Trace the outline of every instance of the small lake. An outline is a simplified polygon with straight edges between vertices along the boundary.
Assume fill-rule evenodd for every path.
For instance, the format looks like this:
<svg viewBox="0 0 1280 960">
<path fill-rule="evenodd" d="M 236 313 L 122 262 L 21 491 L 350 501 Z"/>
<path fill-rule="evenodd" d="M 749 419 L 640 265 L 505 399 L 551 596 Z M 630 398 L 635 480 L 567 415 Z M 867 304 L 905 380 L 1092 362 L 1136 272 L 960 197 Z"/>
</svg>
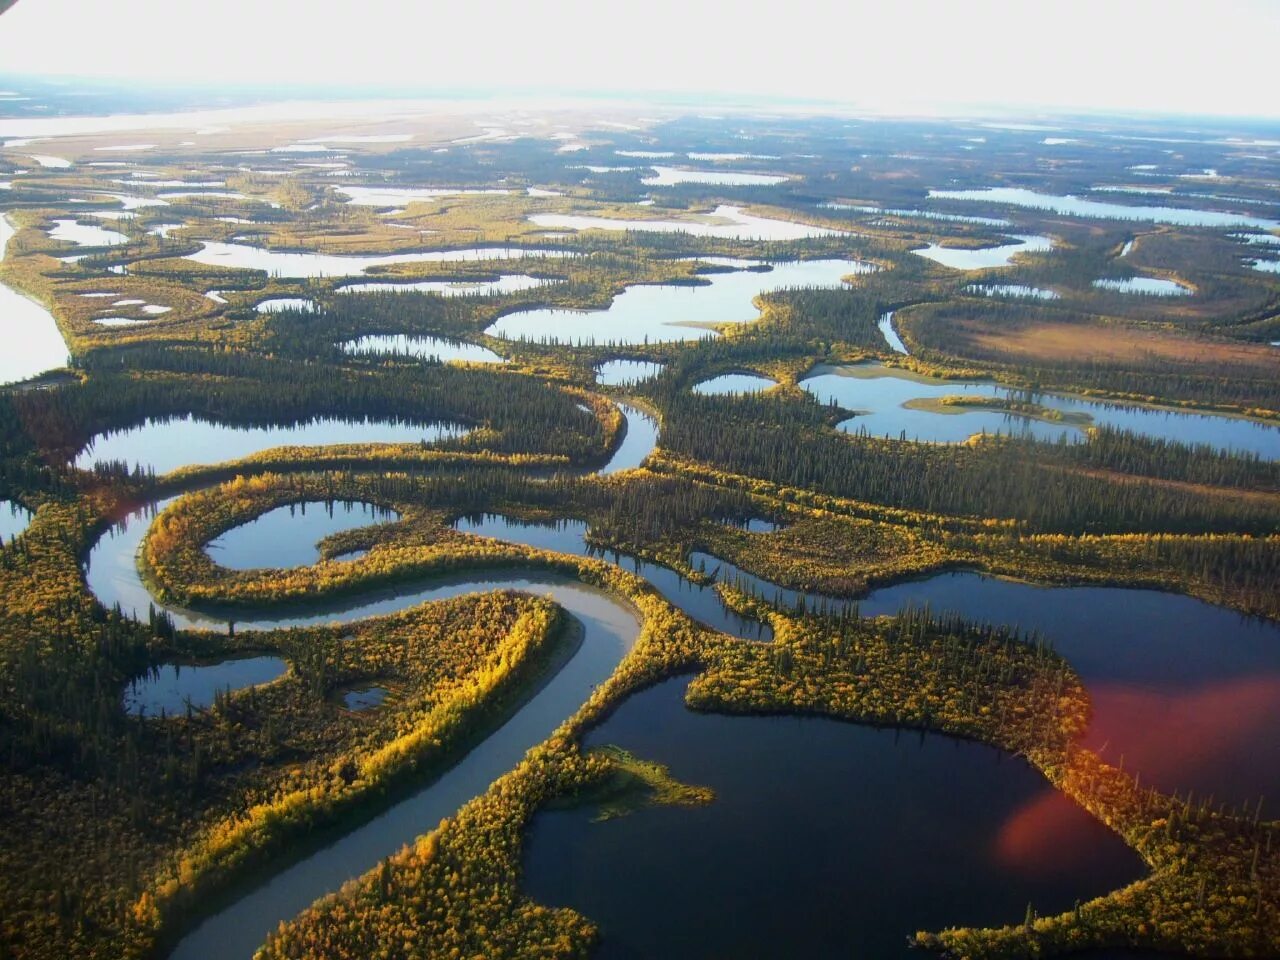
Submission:
<svg viewBox="0 0 1280 960">
<path fill-rule="evenodd" d="M 988 297 L 1003 298 L 1053 300 L 1059 299 L 1060 295 L 1054 290 L 1018 284 L 972 284 L 964 287 L 964 292 Z"/>
<path fill-rule="evenodd" d="M 788 176 L 741 172 L 678 168 L 667 166 L 653 165 L 654 176 L 642 178 L 641 183 L 653 186 L 671 186 L 684 183 L 735 186 L 767 186 L 779 184 L 788 181 Z"/>
<path fill-rule="evenodd" d="M 395 207 L 417 202 L 428 202 L 442 198 L 469 195 L 507 195 L 513 191 L 505 189 L 434 187 L 388 187 L 342 186 L 337 188 L 337 192 L 345 196 L 352 205 L 379 207 Z"/>
<path fill-rule="evenodd" d="M 1280 273 L 1280 260 L 1271 260 L 1255 259 L 1251 261 L 1252 269 L 1264 272 L 1276 273 Z"/>
<path fill-rule="evenodd" d="M 1106 219 L 1151 222 L 1185 226 L 1236 229 L 1243 227 L 1267 230 L 1280 230 L 1280 221 L 1240 214 L 1152 205 L 1131 205 L 1086 199 L 1070 195 L 1045 194 L 1022 188 L 997 187 L 984 189 L 929 190 L 929 198 L 997 203 L 1052 212 L 1063 215 L 1095 219 Z"/>
<path fill-rule="evenodd" d="M 0 546 L 6 545 L 13 538 L 23 533 L 29 525 L 33 517 L 33 513 L 16 501 L 5 499 L 0 499 Z"/>
<path fill-rule="evenodd" d="M 352 355 L 373 355 L 386 354 L 423 359 L 431 359 L 443 362 L 458 361 L 476 363 L 505 363 L 504 358 L 484 347 L 462 341 L 456 341 L 430 336 L 401 335 L 367 335 L 341 344 L 342 351 Z"/>
<path fill-rule="evenodd" d="M 991 397 L 1023 396 L 1021 392 L 989 382 L 930 378 L 870 363 L 817 367 L 798 384 L 824 404 L 834 402 L 844 409 L 864 412 L 839 424 L 841 431 L 855 433 L 865 429 L 870 435 L 931 442 L 958 443 L 977 433 L 1027 434 L 1046 441 L 1083 438 L 1081 427 L 1065 423 L 1038 421 L 1000 411 L 948 407 L 945 412 L 903 406 L 909 402 L 935 400 L 948 396 Z M 1088 414 L 1094 425 L 1106 425 L 1161 439 L 1258 454 L 1265 459 L 1280 459 L 1280 427 L 1237 418 L 1099 402 L 1058 394 L 1035 394 L 1035 401 L 1065 414 Z"/>
<path fill-rule="evenodd" d="M 49 235 L 52 239 L 84 246 L 109 246 L 125 243 L 128 239 L 124 234 L 98 226 L 79 223 L 70 219 L 53 220 Z"/>
<path fill-rule="evenodd" d="M 759 393 L 777 386 L 777 381 L 758 375 L 743 373 L 728 373 L 701 382 L 691 387 L 694 393 L 706 396 L 716 396 L 750 394 Z"/>
<path fill-rule="evenodd" d="M 586 215 L 538 214 L 530 216 L 529 220 L 538 226 L 551 229 L 635 231 L 669 233 L 687 233 L 692 236 L 744 240 L 781 241 L 841 235 L 847 231 L 752 215 L 737 206 L 721 204 L 700 220 L 626 219 Z M 700 258 L 707 262 L 715 262 L 715 258 Z"/>
<path fill-rule="evenodd" d="M 384 703 L 390 692 L 387 688 L 378 686 L 367 686 L 347 691 L 342 695 L 343 706 L 349 710 L 359 712 L 375 709 Z"/>
<path fill-rule="evenodd" d="M 1053 914 L 1141 877 L 1141 861 L 1117 836 L 1048 784 L 1030 765 L 980 744 L 807 717 L 734 717 L 690 712 L 682 703 L 687 678 L 666 681 L 627 700 L 585 739 L 588 745 L 616 744 L 647 760 L 666 763 L 677 780 L 713 788 L 716 800 L 703 806 L 647 807 L 620 818 L 594 823 L 592 807 L 538 813 L 525 846 L 523 891 L 543 905 L 572 907 L 601 926 L 598 958 L 815 957 L 913 957 L 905 939 L 918 930 L 1019 923 L 1030 901 L 1041 914 Z"/>
<path fill-rule="evenodd" d="M 346 294 L 413 293 L 435 294 L 446 297 L 469 296 L 491 296 L 523 291 L 547 285 L 557 280 L 538 278 L 524 274 L 501 275 L 497 280 L 473 281 L 468 280 L 444 281 L 376 282 L 356 283 L 338 287 L 336 292 Z"/>
<path fill-rule="evenodd" d="M 863 213 L 904 218 L 919 218 L 947 222 L 967 223 L 1001 228 L 1011 226 L 1010 221 L 1004 219 L 943 213 L 936 211 L 917 209 L 903 209 L 883 208 L 872 205 L 860 205 L 837 202 L 825 202 L 817 205 L 822 209 Z"/>
<path fill-rule="evenodd" d="M 853 260 L 818 260 L 776 263 L 767 272 L 748 270 L 702 275 L 707 284 L 630 285 L 603 310 L 539 309 L 518 311 L 502 316 L 485 331 L 490 335 L 506 339 L 540 341 L 573 345 L 629 345 L 696 340 L 716 336 L 711 324 L 752 322 L 760 317 L 753 300 L 762 293 L 792 287 L 836 288 L 842 285 L 844 277 L 873 271 L 873 265 Z"/>
<path fill-rule="evenodd" d="M 0 337 L 7 346 L 0 353 L 0 384 L 22 381 L 51 369 L 67 366 L 70 353 L 53 316 L 42 304 L 4 283 L 0 283 Z M 9 242 L 16 232 L 7 216 L 0 216 L 0 260 L 5 257 Z"/>
<path fill-rule="evenodd" d="M 1187 296 L 1193 293 L 1192 289 L 1175 281 L 1161 278 L 1142 277 L 1123 279 L 1098 279 L 1093 281 L 1092 287 L 1106 291 L 1145 296 L 1167 297 L 1172 296 Z"/>
<path fill-rule="evenodd" d="M 398 520 L 399 513 L 369 503 L 308 501 L 277 507 L 250 521 L 225 532 L 206 545 L 206 551 L 217 564 L 230 569 L 291 568 L 314 564 L 321 559 L 318 543 L 323 539 L 337 533 Z"/>
<path fill-rule="evenodd" d="M 952 269 L 961 270 L 974 270 L 1011 266 L 1014 256 L 1019 254 L 1049 252 L 1052 248 L 1052 240 L 1046 236 L 1024 235 L 1014 235 L 1015 243 L 991 247 L 972 249 L 948 247 L 935 243 L 912 252 Z"/>
<path fill-rule="evenodd" d="M 376 255 L 344 255 L 275 250 L 240 243 L 206 242 L 201 249 L 185 258 L 194 262 L 213 267 L 261 270 L 272 276 L 306 278 L 329 277 L 333 278 L 362 275 L 370 268 L 399 263 L 475 262 L 480 261 L 518 259 L 523 257 L 550 258 L 573 256 L 571 252 L 560 250 L 489 247 Z"/>
<path fill-rule="evenodd" d="M 317 308 L 315 301 L 304 298 L 285 297 L 287 298 L 273 298 L 261 301 L 255 305 L 254 310 L 259 313 L 277 313 L 288 310 L 314 312 Z"/>
<path fill-rule="evenodd" d="M 149 419 L 141 425 L 96 436 L 75 459 L 75 467 L 88 470 L 96 463 L 123 462 L 153 470 L 158 476 L 188 464 L 213 464 L 242 458 L 261 451 L 283 446 L 312 446 L 373 443 L 385 444 L 429 442 L 460 435 L 466 429 L 458 425 L 436 424 L 417 424 L 403 421 L 318 418 L 296 426 L 238 427 L 188 415 L 166 419 Z"/>
<path fill-rule="evenodd" d="M 183 714 L 189 702 L 193 708 L 202 709 L 212 706 L 217 694 L 267 683 L 283 675 L 288 663 L 277 657 L 261 656 L 228 659 L 214 664 L 198 665 L 169 664 L 158 667 L 152 673 L 136 679 L 126 687 L 123 701 L 126 712 L 132 715 L 159 716 L 162 712 L 168 716 Z"/>
<path fill-rule="evenodd" d="M 664 363 L 620 359 L 605 362 L 596 367 L 596 382 L 601 385 L 626 387 L 649 381 L 659 376 L 665 368 Z"/>
</svg>

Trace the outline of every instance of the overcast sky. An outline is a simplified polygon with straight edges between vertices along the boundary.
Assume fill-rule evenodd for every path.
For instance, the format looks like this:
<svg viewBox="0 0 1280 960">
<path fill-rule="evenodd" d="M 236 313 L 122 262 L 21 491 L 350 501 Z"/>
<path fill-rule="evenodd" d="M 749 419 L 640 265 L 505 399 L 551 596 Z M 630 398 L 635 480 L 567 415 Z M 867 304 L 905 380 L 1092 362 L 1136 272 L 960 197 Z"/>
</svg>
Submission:
<svg viewBox="0 0 1280 960">
<path fill-rule="evenodd" d="M 760 95 L 833 100 L 868 109 L 917 111 L 999 103 L 1021 108 L 1076 108 L 1280 117 L 1277 70 L 1280 59 L 1280 0 L 1016 0 L 779 0 L 771 5 L 747 0 L 447 0 L 435 3 L 406 0 L 223 0 L 208 5 L 183 0 L 21 0 L 0 19 L 0 71 L 166 80 L 411 85 L 415 88 L 485 88 Z"/>
</svg>

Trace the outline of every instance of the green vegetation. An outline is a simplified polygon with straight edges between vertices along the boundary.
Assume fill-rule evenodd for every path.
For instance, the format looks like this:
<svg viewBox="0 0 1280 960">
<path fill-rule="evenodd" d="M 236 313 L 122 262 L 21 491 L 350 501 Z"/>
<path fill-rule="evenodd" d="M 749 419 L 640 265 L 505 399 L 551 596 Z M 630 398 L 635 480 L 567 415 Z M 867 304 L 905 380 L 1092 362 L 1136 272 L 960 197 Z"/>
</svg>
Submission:
<svg viewBox="0 0 1280 960">
<path fill-rule="evenodd" d="M 81 164 L 16 176 L 3 201 L 17 227 L 0 278 L 49 306 L 74 355 L 68 374 L 0 389 L 0 496 L 35 511 L 32 524 L 0 550 L 0 958 L 160 957 L 214 905 L 430 782 L 512 716 L 576 650 L 578 628 L 553 601 L 507 590 L 437 601 L 347 625 L 222 633 L 178 628 L 165 606 L 253 616 L 403 590 L 451 573 L 532 566 L 600 589 L 637 616 L 639 638 L 610 677 L 490 788 L 371 871 L 279 926 L 260 958 L 587 957 L 600 935 L 591 918 L 532 902 L 521 888 L 522 841 L 538 811 L 579 803 L 618 817 L 647 804 L 716 804 L 710 789 L 678 782 L 661 762 L 614 747 L 585 749 L 583 737 L 631 694 L 675 675 L 689 675 L 688 706 L 728 714 L 802 714 L 965 737 L 1022 757 L 1137 852 L 1149 874 L 1066 912 L 997 928 L 918 931 L 915 945 L 954 957 L 1013 959 L 1117 945 L 1211 957 L 1280 953 L 1280 820 L 1153 788 L 1083 745 L 1092 696 L 1070 662 L 1005 622 L 976 623 L 918 608 L 879 618 L 776 608 L 730 580 L 715 587 L 729 608 L 772 629 L 772 643 L 736 639 L 695 621 L 609 551 L 660 564 L 705 587 L 689 556 L 702 551 L 782 587 L 855 600 L 873 587 L 959 568 L 1047 584 L 1122 585 L 1186 593 L 1274 623 L 1280 620 L 1280 465 L 1277 460 L 1083 423 L 1078 444 L 984 434 L 954 445 L 837 431 L 854 412 L 820 404 L 796 384 L 815 365 L 875 359 L 913 375 L 985 377 L 1018 390 L 1013 400 L 953 396 L 911 405 L 934 416 L 978 405 L 1045 421 L 1063 417 L 1035 398 L 1043 389 L 1275 423 L 1280 404 L 1280 305 L 1276 283 L 1243 262 L 1248 249 L 1220 232 L 1009 211 L 1003 228 L 985 205 L 929 201 L 929 184 L 1032 183 L 1055 193 L 1130 182 L 1131 148 L 1093 146 L 1070 164 L 1041 168 L 1014 133 L 991 131 L 982 156 L 958 157 L 949 127 L 740 117 L 741 127 L 685 118 L 564 156 L 544 140 L 350 150 L 352 184 L 501 186 L 510 192 L 413 200 L 395 213 L 347 202 L 328 173 L 281 159 L 289 173 L 271 177 L 216 151 L 158 150 L 140 163 L 157 179 L 216 177 L 241 197 L 178 197 L 109 221 L 128 241 L 108 248 L 72 246 L 45 232 L 54 218 L 100 223 L 76 198 L 118 214 L 119 170 Z M 762 318 L 693 342 L 579 347 L 495 340 L 482 332 L 506 312 L 537 307 L 604 310 L 628 285 L 702 285 L 717 259 L 859 258 L 878 267 L 837 289 L 775 290 L 756 299 Z M 462 424 L 466 431 L 436 443 L 280 447 L 230 462 L 222 450 L 159 477 L 125 462 L 77 470 L 74 459 L 97 435 L 188 415 L 232 427 L 297 425 L 322 417 Z M 327 536 L 318 563 L 286 570 L 230 569 L 204 549 L 215 538 L 279 506 L 314 501 L 364 502 L 398 511 L 399 520 Z M 251 652 L 282 657 L 289 670 L 270 684 L 219 694 L 211 707 L 140 717 L 123 710 L 123 690 L 167 664 L 208 663 Z M 362 276 L 291 278 L 186 260 L 206 241 L 347 256 L 511 246 L 503 260 L 385 264 Z M 592 171 L 616 149 L 741 152 L 744 135 L 792 179 L 775 187 L 684 184 L 649 190 L 646 169 Z M 556 213 L 697 223 L 723 202 L 757 215 L 848 232 L 805 240 L 759 241 L 689 233 L 591 230 L 550 237 L 530 216 Z M 86 584 L 85 558 L 115 520 L 170 495 L 177 499 L 149 521 L 137 562 L 155 606 L 139 619 L 102 605 Z M 584 521 L 594 555 L 582 557 L 461 534 L 453 522 L 489 511 L 529 522 Z M 487 365 L 346 354 L 342 343 L 369 334 L 441 336 L 487 346 L 505 362 Z M 1004 243 L 1008 232 L 1051 234 L 1055 249 L 985 274 L 952 271 L 911 252 L 930 242 L 973 249 Z M 339 292 L 355 280 L 490 280 L 514 272 L 554 282 L 498 296 Z M 659 444 L 639 470 L 595 474 L 627 438 L 621 399 L 660 420 Z M 1098 276 L 1177 276 L 1196 294 L 1165 303 L 1093 289 Z M 1274 215 L 1272 173 L 1234 158 L 1230 203 Z M 699 396 L 692 385 L 727 371 L 759 371 L 780 384 L 760 396 Z M 659 376 L 624 389 L 597 385 L 596 366 L 614 358 L 663 363 Z M 118 300 L 162 304 L 173 309 L 132 327 L 94 324 Z M 978 280 L 1054 289 L 1054 301 L 981 297 L 966 288 Z M 373 683 L 393 692 L 376 710 L 345 710 L 341 692 Z M 317 309 L 257 314 L 255 304 L 272 297 L 308 298 Z M 891 352 L 877 324 L 890 309 L 910 355 Z M 1218 204 L 1174 182 L 1169 203 Z M 0 177 L 19 161 L 0 151 Z M 154 195 L 144 176 L 127 190 Z"/>
</svg>

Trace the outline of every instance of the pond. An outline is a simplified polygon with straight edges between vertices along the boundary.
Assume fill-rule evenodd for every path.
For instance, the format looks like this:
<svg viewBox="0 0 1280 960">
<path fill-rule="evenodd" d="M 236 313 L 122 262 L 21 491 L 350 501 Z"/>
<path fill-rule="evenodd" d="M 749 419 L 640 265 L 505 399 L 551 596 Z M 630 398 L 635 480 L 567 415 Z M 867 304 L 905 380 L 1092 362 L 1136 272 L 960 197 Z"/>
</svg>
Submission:
<svg viewBox="0 0 1280 960">
<path fill-rule="evenodd" d="M 70 219 L 53 220 L 49 235 L 52 239 L 84 246 L 109 246 L 125 243 L 128 239 L 124 234 L 98 226 L 79 223 Z"/>
<path fill-rule="evenodd" d="M 759 393 L 777 386 L 777 380 L 749 373 L 728 373 L 700 382 L 691 388 L 694 393 L 706 396 L 717 396 Z"/>
<path fill-rule="evenodd" d="M 1148 277 L 1134 277 L 1125 279 L 1098 279 L 1093 281 L 1092 286 L 1105 291 L 1139 295 L 1164 297 L 1171 296 L 1188 296 L 1194 292 L 1190 287 L 1172 280 Z"/>
<path fill-rule="evenodd" d="M 619 359 L 605 362 L 596 367 L 596 383 L 603 385 L 628 387 L 654 379 L 664 371 L 666 364 L 655 362 Z"/>
<path fill-rule="evenodd" d="M 517 259 L 524 257 L 549 258 L 573 256 L 572 252 L 549 249 L 527 249 L 507 247 L 490 247 L 374 255 L 344 255 L 309 252 L 273 250 L 241 243 L 206 242 L 201 249 L 185 258 L 194 262 L 215 267 L 261 270 L 272 276 L 305 278 L 358 276 L 365 273 L 368 269 L 398 263 L 468 262 Z"/>
<path fill-rule="evenodd" d="M 1063 215 L 1087 218 L 1138 221 L 1197 227 L 1224 228 L 1255 228 L 1265 230 L 1280 230 L 1280 221 L 1240 214 L 1152 205 L 1131 205 L 1086 199 L 1070 195 L 1045 194 L 1022 188 L 997 187 L 984 189 L 929 190 L 930 198 L 997 203 L 1052 212 Z"/>
<path fill-rule="evenodd" d="M 962 270 L 972 270 L 996 268 L 1011 265 L 1014 256 L 1020 254 L 1049 252 L 1053 247 L 1052 239 L 1044 236 L 1024 235 L 1014 235 L 1015 243 L 975 249 L 947 247 L 935 242 L 922 249 L 912 250 L 917 255 L 925 257 L 951 269 Z"/>
<path fill-rule="evenodd" d="M 205 546 L 206 551 L 214 562 L 229 569 L 290 568 L 314 564 L 321 559 L 319 542 L 333 534 L 398 520 L 400 515 L 395 511 L 362 502 L 336 502 L 309 501 L 277 507 L 220 535 Z"/>
<path fill-rule="evenodd" d="M 753 300 L 762 293 L 792 287 L 836 288 L 842 285 L 844 277 L 873 271 L 873 265 L 853 260 L 818 260 L 777 263 L 768 271 L 746 270 L 702 275 L 707 284 L 631 285 L 604 310 L 540 309 L 516 311 L 502 316 L 485 331 L 491 336 L 574 345 L 631 345 L 704 339 L 717 335 L 708 325 L 751 322 L 761 316 Z"/>
<path fill-rule="evenodd" d="M 376 686 L 365 686 L 346 691 L 342 695 L 342 701 L 345 709 L 357 712 L 372 710 L 382 705 L 391 692 L 386 687 Z"/>
<path fill-rule="evenodd" d="M 693 713 L 682 704 L 687 679 L 675 679 L 634 695 L 587 736 L 587 745 L 617 744 L 643 759 L 666 763 L 676 779 L 714 789 L 715 800 L 703 806 L 649 807 L 598 823 L 591 807 L 537 814 L 525 847 L 523 890 L 540 904 L 572 907 L 601 926 L 600 959 L 819 956 L 912 957 L 905 939 L 918 930 L 968 924 L 996 926 L 1021 922 L 1028 904 L 1049 915 L 1141 877 L 1142 862 L 1116 835 L 1050 786 L 1034 768 L 987 746 L 938 736 L 878 729 L 825 719 L 794 717 L 735 717 Z"/>
<path fill-rule="evenodd" d="M 977 294 L 988 297 L 1051 300 L 1059 299 L 1060 295 L 1054 290 L 1019 284 L 972 284 L 964 287 L 964 292 Z"/>
<path fill-rule="evenodd" d="M 288 310 L 293 310 L 311 312 L 315 311 L 317 307 L 315 301 L 305 298 L 284 297 L 269 299 L 258 302 L 254 308 L 257 313 L 276 313 Z"/>
<path fill-rule="evenodd" d="M 0 337 L 7 346 L 0 353 L 0 385 L 30 378 L 51 369 L 62 367 L 68 363 L 69 351 L 53 316 L 42 304 L 0 281 Z M 0 216 L 0 260 L 6 256 L 9 242 L 16 232 L 7 216 Z"/>
<path fill-rule="evenodd" d="M 946 222 L 956 222 L 1004 228 L 1011 225 L 1007 219 L 951 214 L 931 210 L 882 208 L 874 205 L 861 205 L 837 202 L 824 202 L 818 204 L 819 208 L 838 211 L 845 211 L 906 218 L 920 218 Z"/>
<path fill-rule="evenodd" d="M 683 232 L 693 236 L 726 239 L 773 241 L 796 240 L 817 237 L 843 235 L 846 231 L 749 214 L 740 207 L 722 204 L 699 219 L 630 219 L 585 215 L 555 214 L 534 214 L 528 219 L 538 226 L 550 229 L 637 231 L 648 232 Z M 711 263 L 715 258 L 701 258 Z"/>
<path fill-rule="evenodd" d="M 0 499 L 0 545 L 5 545 L 13 538 L 23 533 L 29 525 L 33 517 L 33 513 L 21 504 L 7 499 Z"/>
<path fill-rule="evenodd" d="M 467 195 L 506 195 L 513 192 L 507 189 L 431 187 L 385 187 L 347 186 L 337 187 L 337 192 L 345 196 L 352 205 L 358 205 L 378 207 L 395 207 L 417 202 L 427 202 L 442 198 Z"/>
<path fill-rule="evenodd" d="M 1081 423 L 1038 421 L 994 409 L 977 409 L 938 404 L 943 397 L 997 398 L 1024 397 L 1025 393 L 984 381 L 948 380 L 926 377 L 872 363 L 817 367 L 798 384 L 825 404 L 833 402 L 844 409 L 863 412 L 839 424 L 841 431 L 932 442 L 960 443 L 977 433 L 1027 434 L 1046 441 L 1083 438 Z M 1191 444 L 1206 444 L 1216 449 L 1255 453 L 1265 459 L 1280 459 L 1280 427 L 1239 418 L 1093 401 L 1061 394 L 1034 394 L 1034 401 L 1065 415 L 1088 416 L 1094 425 L 1107 425 L 1147 436 Z"/>
<path fill-rule="evenodd" d="M 158 716 L 162 713 L 172 716 L 184 713 L 189 702 L 193 708 L 202 709 L 212 706 L 218 694 L 271 682 L 284 674 L 288 663 L 277 657 L 259 656 L 234 658 L 211 664 L 166 664 L 131 682 L 126 688 L 123 700 L 125 711 L 132 715 Z"/>
<path fill-rule="evenodd" d="M 432 280 L 401 282 L 368 282 L 351 284 L 338 287 L 335 292 L 346 294 L 392 293 L 428 293 L 447 297 L 468 296 L 492 296 L 528 290 L 560 281 L 535 277 L 525 274 L 509 274 L 500 276 L 495 280 Z"/>
<path fill-rule="evenodd" d="M 96 435 L 76 457 L 75 467 L 88 470 L 96 463 L 122 462 L 154 471 L 158 475 L 189 464 L 214 464 L 242 458 L 261 451 L 283 446 L 306 446 L 377 443 L 384 444 L 429 442 L 460 435 L 466 428 L 455 424 L 419 423 L 382 419 L 361 420 L 323 417 L 292 426 L 243 427 L 230 425 L 191 415 L 181 417 L 148 419 L 141 425 Z"/>
<path fill-rule="evenodd" d="M 487 348 L 462 341 L 455 341 L 433 336 L 400 335 L 368 335 L 340 344 L 342 351 L 352 355 L 374 355 L 385 354 L 423 359 L 433 359 L 441 362 L 504 363 L 505 359 Z"/>
<path fill-rule="evenodd" d="M 654 176 L 642 178 L 641 183 L 653 186 L 670 186 L 685 183 L 734 186 L 766 186 L 779 184 L 788 181 L 788 176 L 742 172 L 678 168 L 667 166 L 653 165 Z"/>
</svg>

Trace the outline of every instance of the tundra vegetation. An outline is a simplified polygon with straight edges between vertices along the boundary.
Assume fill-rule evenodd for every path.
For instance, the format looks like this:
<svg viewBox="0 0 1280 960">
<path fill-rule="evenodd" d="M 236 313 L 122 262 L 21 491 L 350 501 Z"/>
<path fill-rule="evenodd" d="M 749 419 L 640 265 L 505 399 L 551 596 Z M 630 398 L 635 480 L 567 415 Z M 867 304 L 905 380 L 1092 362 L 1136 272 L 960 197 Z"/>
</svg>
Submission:
<svg viewBox="0 0 1280 960">
<path fill-rule="evenodd" d="M 1 208 L 12 227 L 0 280 L 48 308 L 72 355 L 69 368 L 0 388 L 0 497 L 33 513 L 0 550 L 0 957 L 162 957 L 208 912 L 316 845 L 385 810 L 465 757 L 574 655 L 579 628 L 552 599 L 509 590 L 440 599 L 351 623 L 257 629 L 181 627 L 172 610 L 251 620 L 483 571 L 541 569 L 599 588 L 637 612 L 640 636 L 605 682 L 489 788 L 383 862 L 283 923 L 261 947 L 261 958 L 587 957 L 601 936 L 591 917 L 533 900 L 520 887 L 524 836 L 539 811 L 580 803 L 622 817 L 647 804 L 716 804 L 712 791 L 675 779 L 659 759 L 584 745 L 584 736 L 635 691 L 686 674 L 690 709 L 728 714 L 802 714 L 969 738 L 1022 758 L 1131 847 L 1147 869 L 1142 879 L 1058 914 L 1011 916 L 1006 926 L 900 931 L 921 949 L 956 957 L 1023 958 L 1118 946 L 1216 958 L 1280 954 L 1280 828 L 1263 797 L 1228 805 L 1150 782 L 1086 744 L 1092 693 L 1068 658 L 999 617 L 983 623 L 927 608 L 863 618 L 852 602 L 875 587 L 959 568 L 1041 584 L 1139 587 L 1193 596 L 1273 625 L 1280 617 L 1280 325 L 1280 283 L 1251 262 L 1280 258 L 1280 228 L 1223 230 L 929 197 L 929 190 L 1015 182 L 1054 195 L 1148 185 L 1132 168 L 1158 162 L 1167 206 L 1272 217 L 1280 198 L 1273 170 L 1223 133 L 1190 136 L 1175 162 L 1143 139 L 1044 148 L 1031 133 L 961 123 L 680 117 L 627 129 L 581 122 L 587 149 L 562 153 L 553 139 L 343 144 L 341 178 L 306 153 L 270 154 L 271 175 L 213 140 L 123 156 L 131 168 L 91 165 L 93 141 L 75 141 L 72 166 L 32 168 L 17 148 L 0 149 Z M 633 342 L 604 325 L 592 346 L 487 335 L 500 317 L 529 309 L 604 310 L 639 285 L 673 292 L 668 322 L 716 275 L 767 277 L 770 263 L 835 259 L 863 262 L 835 287 L 761 290 L 752 316 L 721 316 L 678 342 Z M 321 418 L 460 426 L 441 440 L 272 446 L 232 459 L 215 450 L 162 473 L 129 458 L 75 465 L 96 439 L 147 426 L 186 417 L 232 429 L 295 427 Z M 819 401 L 803 385 L 815 368 L 869 362 L 902 376 L 956 381 L 956 394 L 906 405 L 929 416 L 998 415 L 1002 428 L 944 444 L 856 429 L 859 411 Z M 209 543 L 276 508 L 319 501 L 374 503 L 399 519 L 328 536 L 315 563 L 281 570 L 223 566 Z M 125 711 L 125 689 L 170 664 L 202 665 L 253 652 L 286 660 L 282 677 L 163 713 Z M 103 604 L 85 577 L 90 552 L 121 518 L 153 506 L 136 560 L 150 610 Z M 770 642 L 735 638 L 693 618 L 620 558 L 671 569 L 771 631 Z M 647 152 L 743 152 L 741 136 L 754 140 L 733 169 L 786 176 L 781 184 L 649 183 Z M 563 552 L 459 532 L 456 521 L 487 512 L 531 523 L 582 522 L 589 551 Z M 955 271 L 915 253 L 930 244 L 981 251 L 1017 235 L 1049 236 L 1053 247 L 983 270 Z M 429 337 L 487 347 L 498 364 L 347 350 L 344 345 L 369 335 Z M 212 266 L 206 244 L 326 258 L 313 270 Z M 1159 412 L 1148 427 L 1123 428 L 1053 407 L 1058 394 Z M 1183 414 L 1256 427 L 1256 450 L 1180 435 Z M 693 556 L 707 554 L 773 586 L 827 598 L 798 608 L 708 569 Z M 760 373 L 778 384 L 760 394 L 698 395 L 693 385 L 728 372 Z M 1095 287 L 1094 279 L 1176 279 L 1191 295 L 1158 299 Z M 612 359 L 652 362 L 657 374 L 622 387 L 597 383 L 597 368 Z M 54 220 L 111 227 L 125 240 L 100 246 L 53 238 Z M 355 202 L 343 187 L 443 190 L 381 207 Z M 601 469 L 644 434 L 642 415 L 656 421 L 655 447 L 631 470 Z M 542 227 L 537 218 L 610 218 L 636 230 Z M 1053 290 L 1054 300 L 976 293 L 975 281 Z M 376 683 L 388 693 L 372 710 L 348 709 L 343 692 Z M 540 280 L 490 295 L 467 287 L 513 274 Z M 220 183 L 166 198 L 149 180 Z M 963 393 L 975 378 L 1009 388 L 997 398 Z M 1073 431 L 1061 440 L 1036 439 L 1028 421 Z M 1210 167 L 1222 174 L 1210 187 L 1179 174 Z M 307 302 L 265 313 L 256 305 L 280 298 Z M 402 287 L 445 280 L 450 295 Z M 792 230 L 770 240 L 764 221 L 785 221 Z M 888 312 L 905 354 L 881 332 Z M 1074 162 L 1039 164 L 1046 149 Z"/>
</svg>

